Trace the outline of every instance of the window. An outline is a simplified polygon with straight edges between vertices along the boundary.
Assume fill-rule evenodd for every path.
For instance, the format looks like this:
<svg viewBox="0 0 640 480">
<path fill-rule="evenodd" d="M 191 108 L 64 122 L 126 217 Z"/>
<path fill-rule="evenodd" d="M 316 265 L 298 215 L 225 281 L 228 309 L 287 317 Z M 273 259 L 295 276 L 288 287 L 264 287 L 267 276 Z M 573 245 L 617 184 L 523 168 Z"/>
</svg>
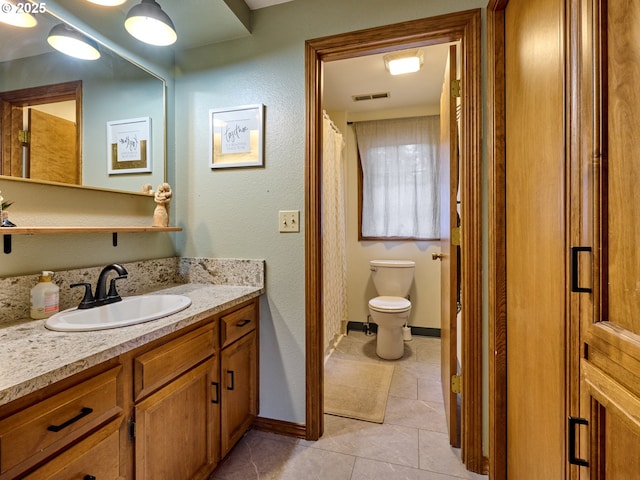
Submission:
<svg viewBox="0 0 640 480">
<path fill-rule="evenodd" d="M 439 116 L 430 116 L 354 123 L 360 161 L 361 180 L 359 184 L 360 208 L 360 240 L 400 239 L 415 240 L 433 240 L 439 238 L 439 219 L 440 215 L 439 200 Z"/>
</svg>

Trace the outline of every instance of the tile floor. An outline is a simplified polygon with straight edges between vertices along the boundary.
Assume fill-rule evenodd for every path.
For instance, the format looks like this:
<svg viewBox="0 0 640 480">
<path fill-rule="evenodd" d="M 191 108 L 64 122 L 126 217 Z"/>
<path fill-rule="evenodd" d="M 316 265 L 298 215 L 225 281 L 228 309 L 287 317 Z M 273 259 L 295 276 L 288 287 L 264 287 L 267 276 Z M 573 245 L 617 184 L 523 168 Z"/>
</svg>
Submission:
<svg viewBox="0 0 640 480">
<path fill-rule="evenodd" d="M 288 480 L 457 480 L 461 479 L 486 480 L 487 477 L 466 471 L 459 459 L 459 451 L 449 446 L 443 407 L 440 377 L 440 339 L 414 336 L 412 342 L 405 342 L 405 357 L 392 363 L 395 367 L 383 425 L 329 415 L 325 415 L 325 433 L 318 441 L 313 442 L 257 431 L 249 431 L 219 466 L 209 480 L 283 479 Z M 386 363 L 375 355 L 375 337 L 352 331 L 342 339 L 333 355 L 355 360 Z"/>
</svg>

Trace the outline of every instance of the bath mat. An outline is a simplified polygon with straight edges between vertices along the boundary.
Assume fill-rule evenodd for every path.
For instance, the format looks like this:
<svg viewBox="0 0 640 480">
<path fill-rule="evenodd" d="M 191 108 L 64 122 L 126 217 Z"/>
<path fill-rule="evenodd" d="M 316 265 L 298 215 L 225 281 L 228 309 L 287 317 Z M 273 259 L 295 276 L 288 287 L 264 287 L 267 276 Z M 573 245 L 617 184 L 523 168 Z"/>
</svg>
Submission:
<svg viewBox="0 0 640 480">
<path fill-rule="evenodd" d="M 328 414 L 379 423 L 383 423 L 386 406 L 394 367 L 389 365 L 348 360 L 331 356 L 325 364 L 324 383 L 324 411 Z"/>
</svg>

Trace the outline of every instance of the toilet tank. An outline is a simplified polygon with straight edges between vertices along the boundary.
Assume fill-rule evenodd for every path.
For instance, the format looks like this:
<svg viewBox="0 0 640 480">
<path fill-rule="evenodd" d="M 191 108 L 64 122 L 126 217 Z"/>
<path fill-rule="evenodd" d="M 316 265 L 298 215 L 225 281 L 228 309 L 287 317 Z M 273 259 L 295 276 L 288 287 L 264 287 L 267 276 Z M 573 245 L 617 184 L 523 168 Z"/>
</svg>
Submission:
<svg viewBox="0 0 640 480">
<path fill-rule="evenodd" d="M 414 276 L 415 266 L 415 262 L 408 260 L 373 260 L 369 262 L 370 264 L 370 269 L 372 273 L 372 279 L 378 295 L 385 296 L 390 296 L 407 297 L 410 291 Z"/>
</svg>

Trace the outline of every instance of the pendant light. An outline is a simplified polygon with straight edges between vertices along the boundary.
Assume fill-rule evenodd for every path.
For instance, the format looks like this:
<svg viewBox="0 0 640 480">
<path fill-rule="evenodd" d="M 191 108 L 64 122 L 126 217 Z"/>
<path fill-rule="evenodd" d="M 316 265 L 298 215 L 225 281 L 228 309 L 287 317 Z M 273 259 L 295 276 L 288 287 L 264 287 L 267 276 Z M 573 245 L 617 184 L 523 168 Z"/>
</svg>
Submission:
<svg viewBox="0 0 640 480">
<path fill-rule="evenodd" d="M 50 45 L 57 50 L 67 55 L 84 60 L 95 60 L 100 58 L 100 54 L 97 43 L 85 35 L 63 23 L 60 23 L 52 28 L 48 36 L 47 40 Z"/>
<path fill-rule="evenodd" d="M 0 10 L 0 22 L 10 25 L 25 28 L 31 28 L 36 26 L 37 22 L 36 18 L 23 10 L 18 11 L 15 0 L 2 0 L 2 7 Z"/>
<path fill-rule="evenodd" d="M 104 6 L 118 6 L 123 4 L 127 0 L 87 0 L 91 3 Z"/>
<path fill-rule="evenodd" d="M 127 0 L 88 0 L 89 2 L 100 5 L 105 6 L 118 6 L 123 4 Z"/>
<path fill-rule="evenodd" d="M 162 9 L 158 3 L 153 0 L 142 0 L 140 4 L 133 6 L 129 12 L 125 21 L 125 28 L 134 37 L 141 41 L 152 45 L 161 46 L 166 46 L 175 43 L 177 39 L 177 35 L 172 21 L 169 17 Z"/>
</svg>

